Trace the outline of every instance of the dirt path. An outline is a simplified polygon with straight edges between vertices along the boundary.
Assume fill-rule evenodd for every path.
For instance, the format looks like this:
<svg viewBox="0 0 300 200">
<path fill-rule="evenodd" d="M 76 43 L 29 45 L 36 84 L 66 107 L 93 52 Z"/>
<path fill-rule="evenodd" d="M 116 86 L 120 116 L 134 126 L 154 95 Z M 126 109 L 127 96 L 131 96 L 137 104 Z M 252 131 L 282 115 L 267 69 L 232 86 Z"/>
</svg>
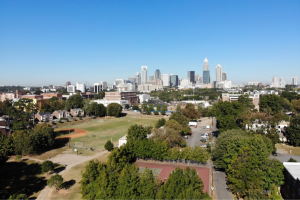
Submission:
<svg viewBox="0 0 300 200">
<path fill-rule="evenodd" d="M 67 171 L 73 167 L 84 162 L 94 159 L 99 156 L 107 152 L 108 151 L 103 151 L 99 153 L 92 156 L 81 156 L 81 159 L 79 161 L 77 160 L 71 164 L 66 166 L 65 170 L 62 171 L 58 174 L 62 175 Z M 46 199 L 47 196 L 51 189 L 47 185 L 40 193 L 36 199 L 38 200 L 42 200 Z M 65 158 L 66 157 L 61 157 L 61 159 L 62 159 L 60 163 L 63 163 L 63 161 Z"/>
<path fill-rule="evenodd" d="M 56 138 L 74 138 L 81 137 L 87 135 L 88 131 L 81 129 L 63 129 L 58 131 L 64 131 L 66 132 L 70 130 L 71 133 L 73 132 L 77 132 L 73 134 L 70 134 L 67 136 L 60 136 Z"/>
</svg>

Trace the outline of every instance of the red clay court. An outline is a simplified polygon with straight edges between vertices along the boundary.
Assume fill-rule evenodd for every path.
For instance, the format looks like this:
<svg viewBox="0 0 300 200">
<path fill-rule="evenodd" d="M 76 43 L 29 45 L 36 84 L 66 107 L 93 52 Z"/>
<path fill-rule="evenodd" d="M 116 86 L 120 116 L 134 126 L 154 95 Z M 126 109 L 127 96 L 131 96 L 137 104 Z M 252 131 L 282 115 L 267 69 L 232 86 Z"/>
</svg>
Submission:
<svg viewBox="0 0 300 200">
<path fill-rule="evenodd" d="M 138 161 L 137 163 L 138 167 L 143 167 L 152 168 L 161 169 L 161 170 L 158 176 L 161 180 L 162 181 L 163 181 L 170 176 L 168 175 L 177 167 L 182 168 L 180 169 L 185 169 L 186 167 L 190 167 L 191 169 L 195 169 L 199 176 L 202 180 L 204 184 L 204 187 L 203 192 L 205 192 L 209 193 L 209 180 L 210 168 L 204 167 L 190 166 L 173 164 L 157 163 L 140 162 Z"/>
</svg>

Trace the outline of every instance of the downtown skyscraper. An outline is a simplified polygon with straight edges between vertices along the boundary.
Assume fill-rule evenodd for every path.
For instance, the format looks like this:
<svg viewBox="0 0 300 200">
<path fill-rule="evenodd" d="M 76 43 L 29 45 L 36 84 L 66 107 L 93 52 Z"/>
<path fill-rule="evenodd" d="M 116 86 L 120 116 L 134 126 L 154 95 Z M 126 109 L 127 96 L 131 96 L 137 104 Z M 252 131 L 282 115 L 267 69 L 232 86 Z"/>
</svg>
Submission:
<svg viewBox="0 0 300 200">
<path fill-rule="evenodd" d="M 216 81 L 218 82 L 222 81 L 222 67 L 219 63 L 216 67 Z"/>
<path fill-rule="evenodd" d="M 142 66 L 141 69 L 141 85 L 145 85 L 145 84 L 147 80 L 147 71 L 148 67 L 146 66 Z"/>
<path fill-rule="evenodd" d="M 209 67 L 209 63 L 207 58 L 204 59 L 203 68 L 203 83 L 206 84 L 210 83 L 210 76 Z"/>
<path fill-rule="evenodd" d="M 155 79 L 162 79 L 160 70 L 158 68 L 155 72 Z"/>
</svg>

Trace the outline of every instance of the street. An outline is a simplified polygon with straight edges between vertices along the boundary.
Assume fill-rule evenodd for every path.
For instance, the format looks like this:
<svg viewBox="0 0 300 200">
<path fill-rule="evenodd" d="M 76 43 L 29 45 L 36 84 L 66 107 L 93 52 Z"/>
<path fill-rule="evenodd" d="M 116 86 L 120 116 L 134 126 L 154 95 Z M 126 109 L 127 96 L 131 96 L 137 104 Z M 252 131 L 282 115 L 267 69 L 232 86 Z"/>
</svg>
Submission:
<svg viewBox="0 0 300 200">
<path fill-rule="evenodd" d="M 287 162 L 291 157 L 296 160 L 298 161 L 296 162 L 300 162 L 300 156 L 298 155 L 296 155 L 288 154 L 282 151 L 278 150 L 277 151 L 277 156 L 270 155 L 270 158 L 277 159 L 281 162 Z"/>
</svg>

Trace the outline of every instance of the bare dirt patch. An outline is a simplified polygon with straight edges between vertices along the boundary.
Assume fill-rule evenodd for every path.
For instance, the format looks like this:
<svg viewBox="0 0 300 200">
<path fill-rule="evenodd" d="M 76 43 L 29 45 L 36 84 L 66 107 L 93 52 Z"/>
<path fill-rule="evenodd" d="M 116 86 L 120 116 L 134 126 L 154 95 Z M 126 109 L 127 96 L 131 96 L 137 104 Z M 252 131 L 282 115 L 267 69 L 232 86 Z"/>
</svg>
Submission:
<svg viewBox="0 0 300 200">
<path fill-rule="evenodd" d="M 87 135 L 88 131 L 81 129 L 62 129 L 64 130 L 59 130 L 59 132 L 63 132 L 68 134 L 68 135 L 65 135 L 57 137 L 58 138 L 74 138 L 81 137 Z M 70 132 L 71 133 L 73 132 L 75 134 L 69 134 L 68 133 L 69 130 Z"/>
</svg>

